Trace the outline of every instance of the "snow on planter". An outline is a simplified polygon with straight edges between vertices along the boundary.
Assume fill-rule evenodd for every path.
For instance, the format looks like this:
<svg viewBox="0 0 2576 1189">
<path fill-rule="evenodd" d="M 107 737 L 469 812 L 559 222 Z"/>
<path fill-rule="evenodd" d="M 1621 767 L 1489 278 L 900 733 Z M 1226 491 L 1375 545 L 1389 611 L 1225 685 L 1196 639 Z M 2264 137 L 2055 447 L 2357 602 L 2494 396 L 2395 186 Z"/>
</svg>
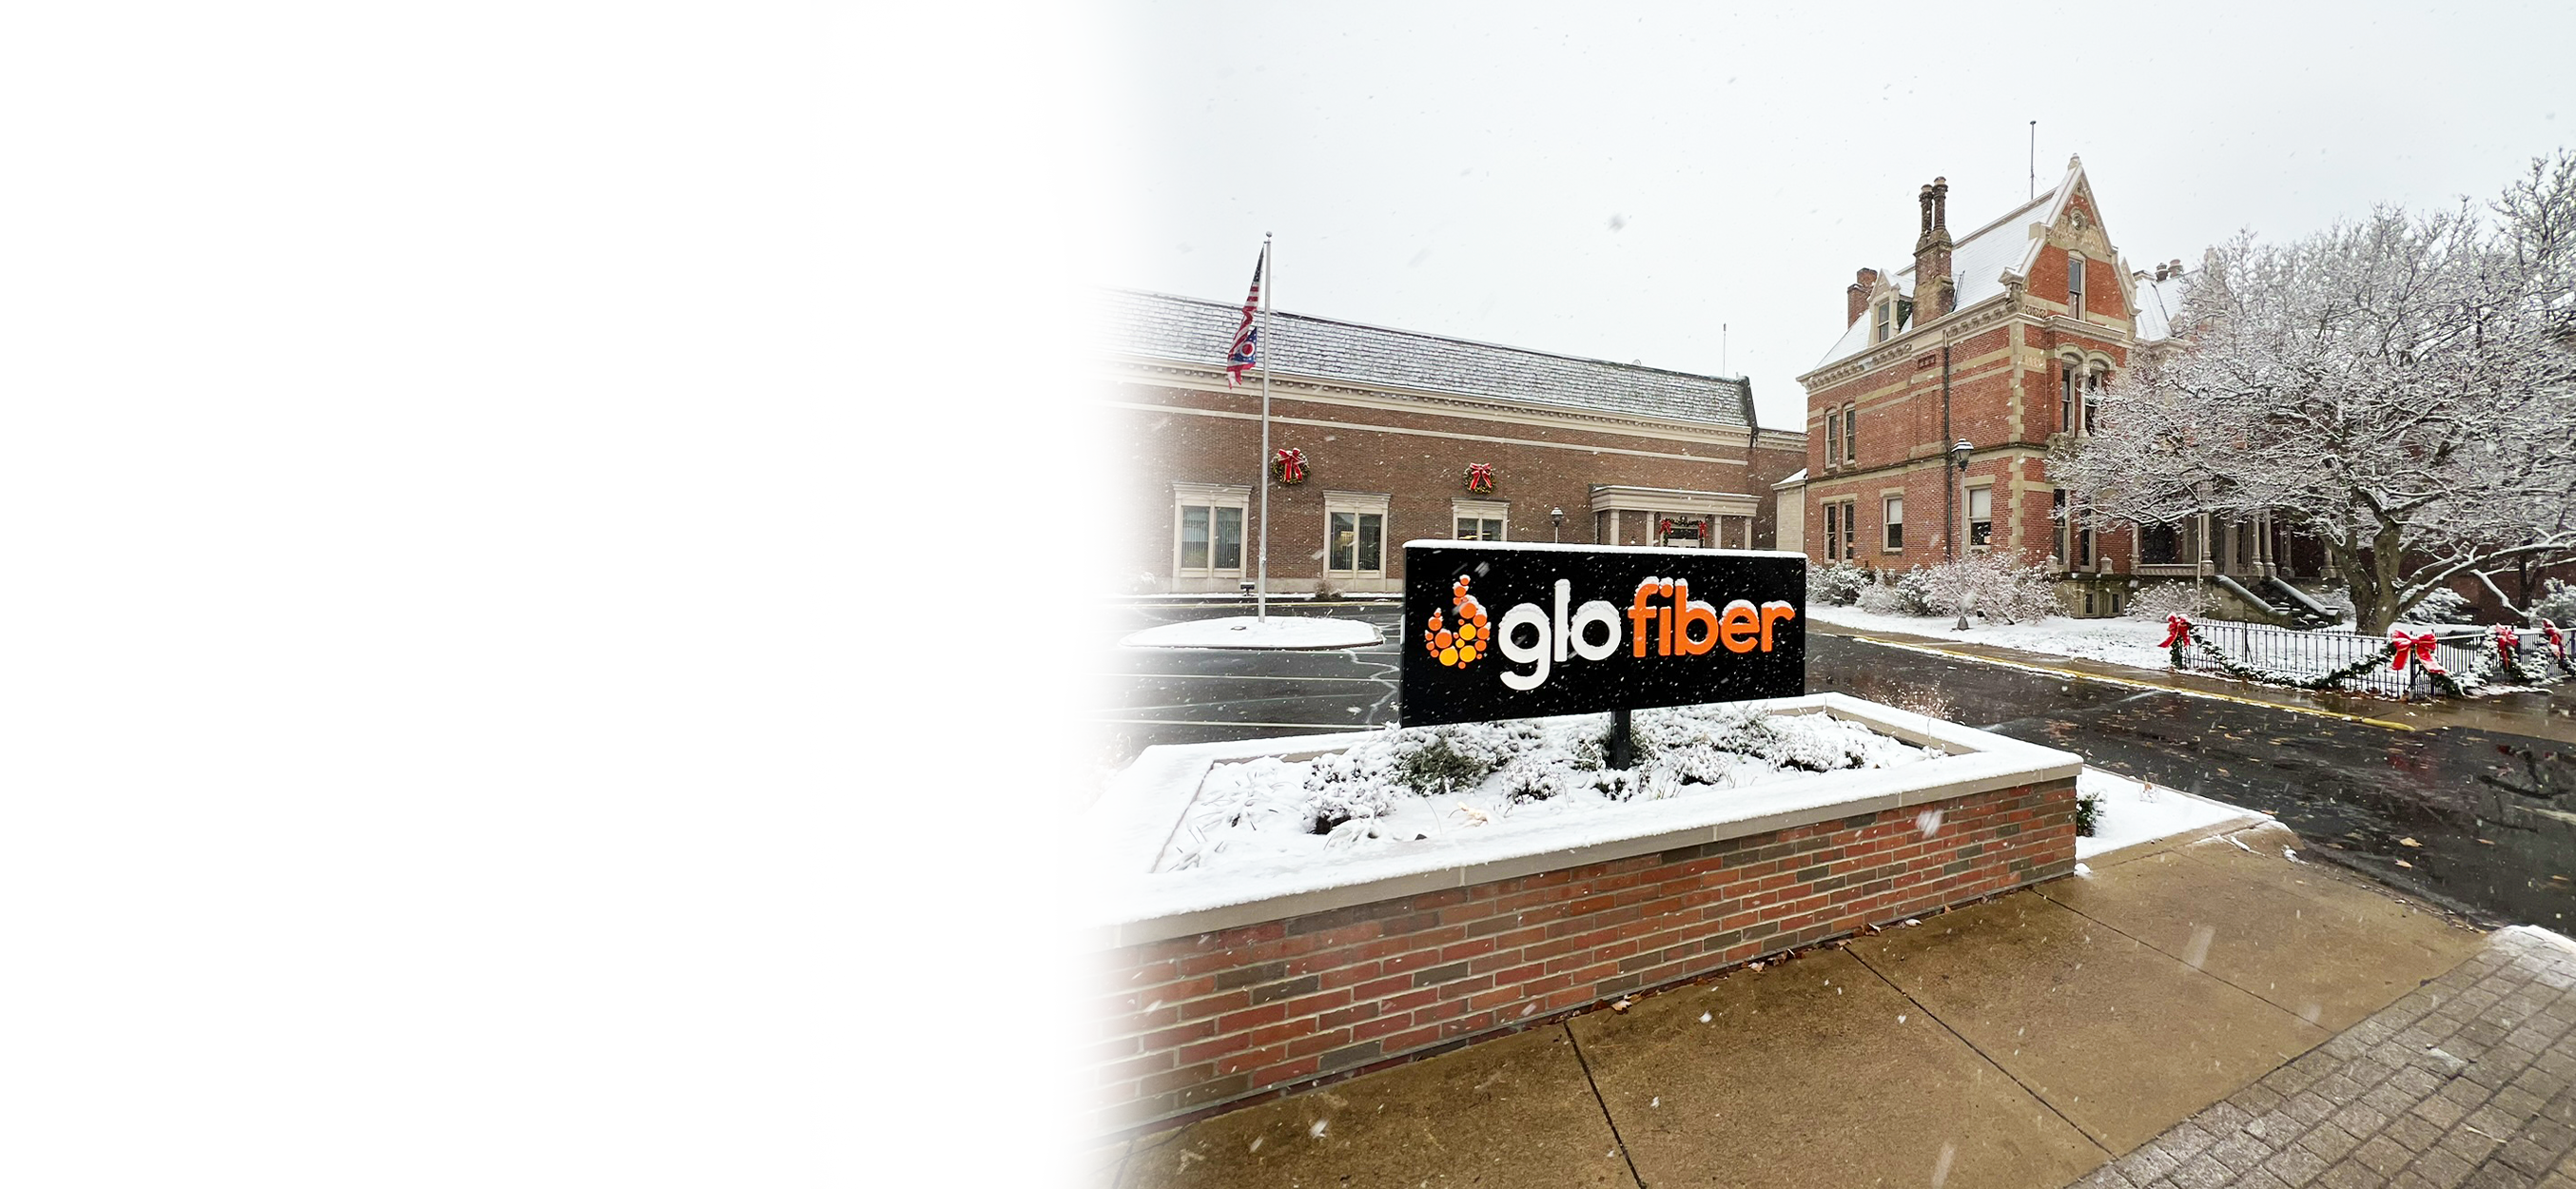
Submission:
<svg viewBox="0 0 2576 1189">
<path fill-rule="evenodd" d="M 1943 754 L 1830 715 L 1769 715 L 1757 703 L 1640 711 L 1635 718 L 1636 764 L 1626 771 L 1603 766 L 1611 719 L 1607 714 L 1392 730 L 1333 755 L 1297 760 L 1264 757 L 1212 767 L 1157 869 L 1294 869 L 1330 855 L 1436 847 L 1464 830 L 1500 835 L 1542 831 L 1565 819 L 1623 812 L 1634 803 L 1717 796 L 1779 779 L 1823 772 L 1892 768 Z"/>
</svg>

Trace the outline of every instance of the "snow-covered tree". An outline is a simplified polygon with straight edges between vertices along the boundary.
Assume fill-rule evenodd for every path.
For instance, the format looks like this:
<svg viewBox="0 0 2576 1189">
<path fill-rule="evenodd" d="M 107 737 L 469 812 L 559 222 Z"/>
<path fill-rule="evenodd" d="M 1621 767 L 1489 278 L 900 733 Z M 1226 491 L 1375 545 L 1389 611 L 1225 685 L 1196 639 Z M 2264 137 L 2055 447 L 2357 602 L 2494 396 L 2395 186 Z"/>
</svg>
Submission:
<svg viewBox="0 0 2576 1189">
<path fill-rule="evenodd" d="M 2490 208 L 2414 214 L 2388 207 L 2286 244 L 2261 243 L 2248 233 L 2212 250 L 2183 303 L 2176 345 L 2117 377 L 2102 396 L 2102 427 L 2050 470 L 2091 514 L 2154 523 L 2204 511 L 2243 516 L 2261 512 L 2324 543 L 2349 582 L 2360 630 L 2376 634 L 2449 582 L 2576 553 L 2576 224 L 2576 157 L 2541 161 Z"/>
</svg>

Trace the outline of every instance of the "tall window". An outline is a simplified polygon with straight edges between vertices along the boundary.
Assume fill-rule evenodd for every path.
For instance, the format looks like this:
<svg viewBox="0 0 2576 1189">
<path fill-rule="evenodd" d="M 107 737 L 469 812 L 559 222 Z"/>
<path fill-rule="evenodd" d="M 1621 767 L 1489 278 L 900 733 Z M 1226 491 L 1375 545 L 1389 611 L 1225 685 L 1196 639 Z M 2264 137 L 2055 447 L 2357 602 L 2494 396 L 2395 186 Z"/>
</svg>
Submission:
<svg viewBox="0 0 2576 1189">
<path fill-rule="evenodd" d="M 1824 520 L 1825 555 L 1828 560 L 1837 560 L 1844 556 L 1841 531 L 1841 520 L 1842 504 L 1827 502 L 1822 505 Z"/>
<path fill-rule="evenodd" d="M 1972 547 L 1990 546 L 1992 542 L 1992 490 L 1989 486 L 1968 489 L 1968 512 L 1969 542 Z"/>
<path fill-rule="evenodd" d="M 1903 549 L 1903 499 L 1900 495 L 1883 497 L 1884 549 L 1892 551 Z"/>
<path fill-rule="evenodd" d="M 1891 337 L 1895 304 L 1893 299 L 1886 299 L 1879 304 L 1877 315 L 1875 341 L 1884 342 Z"/>
<path fill-rule="evenodd" d="M 1847 559 L 1856 556 L 1856 501 L 1847 501 L 1842 504 L 1842 556 Z"/>
<path fill-rule="evenodd" d="M 2086 373 L 2082 402 L 2084 432 L 2088 434 L 2099 432 L 2098 402 L 2099 393 L 2104 380 L 2104 373 L 2099 370 L 2091 370 Z"/>
<path fill-rule="evenodd" d="M 1374 573 L 1383 571 L 1384 515 L 1379 513 L 1335 511 L 1328 513 L 1328 569 L 1335 572 L 1356 573 Z"/>
<path fill-rule="evenodd" d="M 1828 467 L 1836 465 L 1840 460 L 1841 434 L 1841 414 L 1839 409 L 1828 410 L 1825 428 L 1825 462 Z"/>
<path fill-rule="evenodd" d="M 2080 364 L 2071 360 L 2061 361 L 2061 430 L 2071 435 L 2078 431 L 2076 419 L 2078 405 L 2077 396 L 2080 379 Z"/>
<path fill-rule="evenodd" d="M 1845 406 L 1843 417 L 1843 460 L 1846 465 L 1856 465 L 1856 417 L 1857 411 L 1856 403 Z"/>
<path fill-rule="evenodd" d="M 2081 254 L 2070 253 L 2068 263 L 2068 305 L 2070 315 L 2079 318 L 2083 317 L 2085 306 L 2086 260 Z"/>
<path fill-rule="evenodd" d="M 1242 562 L 1244 516 L 1241 508 L 1190 505 L 1182 509 L 1181 542 L 1181 567 L 1186 570 L 1240 570 Z"/>
<path fill-rule="evenodd" d="M 1175 484 L 1175 564 L 1177 577 L 1206 577 L 1241 574 L 1244 565 L 1246 508 L 1250 493 L 1247 488 L 1218 485 Z"/>
</svg>

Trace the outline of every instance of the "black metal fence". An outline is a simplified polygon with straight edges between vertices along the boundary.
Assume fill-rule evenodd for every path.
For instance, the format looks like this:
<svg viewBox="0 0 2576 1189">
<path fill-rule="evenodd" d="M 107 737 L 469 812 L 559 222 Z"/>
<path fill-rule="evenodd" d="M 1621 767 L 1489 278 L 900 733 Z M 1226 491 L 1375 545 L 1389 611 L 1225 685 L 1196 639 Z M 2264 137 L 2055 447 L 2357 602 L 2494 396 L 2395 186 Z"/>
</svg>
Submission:
<svg viewBox="0 0 2576 1189">
<path fill-rule="evenodd" d="M 2332 630 L 2298 630 L 2231 622 L 2193 623 L 2192 634 L 2228 656 L 2256 668 L 2313 680 L 2384 652 L 2388 639 Z M 2411 657 L 2405 670 L 2392 670 L 2384 659 L 2337 683 L 2333 688 L 2400 698 L 2428 698 L 2435 692 Z M 2448 630 L 2437 629 L 2436 662 L 2448 671 L 2464 674 L 2473 670 L 2488 643 L 2484 628 L 2466 627 Z M 2224 668 L 2196 648 L 2182 649 L 2184 669 L 2225 674 Z M 2526 640 L 2522 653 L 2527 668 L 2536 661 Z"/>
</svg>

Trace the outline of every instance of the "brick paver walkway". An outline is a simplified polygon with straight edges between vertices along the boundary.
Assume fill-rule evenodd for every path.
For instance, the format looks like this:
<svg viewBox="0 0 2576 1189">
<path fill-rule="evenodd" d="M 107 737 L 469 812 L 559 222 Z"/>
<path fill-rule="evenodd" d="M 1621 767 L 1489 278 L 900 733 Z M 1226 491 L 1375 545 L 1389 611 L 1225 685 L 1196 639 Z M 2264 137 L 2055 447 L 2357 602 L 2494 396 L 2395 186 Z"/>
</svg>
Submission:
<svg viewBox="0 0 2576 1189">
<path fill-rule="evenodd" d="M 2382 1186 L 2576 1189 L 2576 953 L 2563 938 L 2534 929 L 2506 929 L 2493 934 L 2481 953 L 2334 1038 L 2076 1183 L 2077 1189 L 2176 1189 Z"/>
</svg>

